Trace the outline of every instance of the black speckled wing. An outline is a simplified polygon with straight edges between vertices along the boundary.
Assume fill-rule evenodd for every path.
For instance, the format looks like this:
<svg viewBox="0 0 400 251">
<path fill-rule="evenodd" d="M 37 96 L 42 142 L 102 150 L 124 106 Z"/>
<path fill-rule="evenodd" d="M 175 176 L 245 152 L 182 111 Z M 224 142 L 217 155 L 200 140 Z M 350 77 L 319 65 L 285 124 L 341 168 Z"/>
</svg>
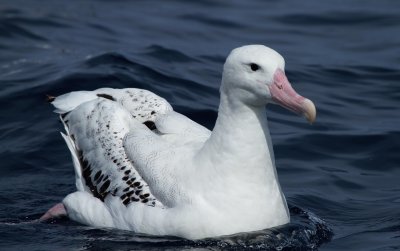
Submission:
<svg viewBox="0 0 400 251">
<path fill-rule="evenodd" d="M 96 197 L 103 201 L 108 196 L 116 196 L 120 198 L 122 203 L 126 205 L 137 202 L 152 206 L 163 207 L 162 203 L 153 196 L 149 187 L 135 169 L 135 162 L 129 159 L 123 146 L 123 140 L 126 134 L 131 130 L 135 123 L 145 124 L 150 129 L 155 129 L 153 120 L 160 114 L 164 114 L 172 109 L 166 101 L 148 91 L 136 89 L 127 89 L 117 90 L 106 88 L 94 91 L 95 97 L 91 100 L 78 105 L 72 110 L 61 114 L 61 119 L 65 126 L 67 134 L 65 138 L 73 156 L 76 171 L 81 171 L 81 175 L 77 174 L 77 185 L 80 181 L 85 190 L 89 191 Z M 71 96 L 75 99 L 80 96 Z M 62 102 L 68 102 L 67 98 Z"/>
</svg>

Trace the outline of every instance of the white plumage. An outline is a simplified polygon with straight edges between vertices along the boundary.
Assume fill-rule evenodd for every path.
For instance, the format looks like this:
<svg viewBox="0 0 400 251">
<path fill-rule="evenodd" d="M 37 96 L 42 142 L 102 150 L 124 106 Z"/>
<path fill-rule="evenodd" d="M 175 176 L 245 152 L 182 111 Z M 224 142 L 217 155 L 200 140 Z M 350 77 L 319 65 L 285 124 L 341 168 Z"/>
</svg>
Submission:
<svg viewBox="0 0 400 251">
<path fill-rule="evenodd" d="M 288 223 L 289 215 L 285 199 L 278 182 L 268 128 L 265 107 L 266 103 L 278 103 L 298 113 L 303 113 L 311 122 L 315 116 L 315 109 L 310 101 L 294 94 L 284 74 L 284 60 L 278 53 L 265 46 L 253 45 L 241 47 L 232 51 L 225 64 L 221 88 L 221 101 L 216 124 L 212 132 L 181 114 L 175 112 L 166 100 L 146 90 L 104 88 L 93 91 L 78 91 L 59 96 L 52 103 L 60 114 L 66 130 L 64 137 L 71 152 L 76 173 L 77 192 L 68 195 L 63 201 L 68 217 L 81 223 L 99 227 L 109 227 L 131 230 L 136 232 L 157 235 L 172 235 L 195 239 L 258 230 Z"/>
</svg>

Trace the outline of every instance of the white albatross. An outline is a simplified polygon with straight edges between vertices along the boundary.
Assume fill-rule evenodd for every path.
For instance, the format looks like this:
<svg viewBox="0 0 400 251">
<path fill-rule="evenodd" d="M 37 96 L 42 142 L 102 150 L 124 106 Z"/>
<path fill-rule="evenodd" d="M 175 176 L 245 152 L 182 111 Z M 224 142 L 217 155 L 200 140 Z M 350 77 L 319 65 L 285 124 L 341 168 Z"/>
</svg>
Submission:
<svg viewBox="0 0 400 251">
<path fill-rule="evenodd" d="M 220 104 L 216 123 L 212 132 L 181 114 L 175 112 L 167 101 L 148 91 L 139 89 L 118 89 L 104 88 L 93 91 L 80 91 L 68 93 L 51 99 L 64 124 L 66 132 L 63 136 L 71 152 L 76 175 L 77 191 L 68 195 L 59 203 L 42 216 L 41 221 L 64 214 L 74 221 L 91 226 L 123 229 L 145 234 L 178 236 L 190 239 L 197 239 L 265 229 L 288 223 L 290 219 L 286 201 L 279 184 L 265 111 L 267 103 L 275 103 L 306 117 L 311 124 L 317 115 L 313 103 L 299 95 L 293 90 L 284 73 L 285 61 L 279 53 L 263 45 L 249 45 L 232 50 L 224 65 L 220 94 Z"/>
</svg>

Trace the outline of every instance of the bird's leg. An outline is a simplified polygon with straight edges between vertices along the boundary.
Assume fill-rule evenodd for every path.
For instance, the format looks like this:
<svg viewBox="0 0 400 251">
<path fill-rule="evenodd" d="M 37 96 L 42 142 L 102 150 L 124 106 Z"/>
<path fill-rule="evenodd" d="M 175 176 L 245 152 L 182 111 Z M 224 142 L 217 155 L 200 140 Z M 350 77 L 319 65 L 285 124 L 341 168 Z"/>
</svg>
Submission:
<svg viewBox="0 0 400 251">
<path fill-rule="evenodd" d="M 45 214 L 40 217 L 39 221 L 45 221 L 51 219 L 60 217 L 65 216 L 67 216 L 67 213 L 63 203 L 58 203 L 48 210 Z"/>
</svg>

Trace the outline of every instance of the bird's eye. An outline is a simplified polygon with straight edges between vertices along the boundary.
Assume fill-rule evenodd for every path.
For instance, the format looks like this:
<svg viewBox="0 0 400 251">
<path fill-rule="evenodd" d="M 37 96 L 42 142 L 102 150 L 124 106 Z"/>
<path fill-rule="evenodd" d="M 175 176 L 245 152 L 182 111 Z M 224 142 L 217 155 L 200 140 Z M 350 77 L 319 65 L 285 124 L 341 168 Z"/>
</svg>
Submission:
<svg viewBox="0 0 400 251">
<path fill-rule="evenodd" d="M 256 71 L 260 68 L 257 64 L 253 63 L 252 64 L 251 62 L 250 67 L 252 71 Z"/>
</svg>

